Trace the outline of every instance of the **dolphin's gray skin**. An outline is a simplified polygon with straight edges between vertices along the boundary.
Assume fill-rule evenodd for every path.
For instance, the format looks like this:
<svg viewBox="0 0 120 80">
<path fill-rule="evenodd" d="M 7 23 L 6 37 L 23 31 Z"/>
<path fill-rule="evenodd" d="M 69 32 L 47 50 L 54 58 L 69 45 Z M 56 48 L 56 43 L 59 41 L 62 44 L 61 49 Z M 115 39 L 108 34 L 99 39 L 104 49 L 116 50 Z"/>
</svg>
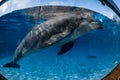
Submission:
<svg viewBox="0 0 120 80">
<path fill-rule="evenodd" d="M 27 35 L 20 44 L 17 48 L 15 52 L 14 59 L 13 61 L 4 65 L 4 67 L 13 67 L 17 68 L 21 67 L 17 64 L 16 64 L 18 60 L 19 60 L 24 56 L 31 53 L 31 52 L 44 49 L 44 48 L 49 47 L 56 44 L 60 44 L 63 45 L 63 46 L 59 52 L 58 54 L 60 55 L 65 53 L 66 52 L 71 49 L 74 43 L 75 39 L 84 34 L 91 31 L 96 29 L 100 29 L 104 27 L 93 18 L 93 13 L 95 12 L 86 9 L 80 8 L 77 9 L 82 11 L 77 11 L 77 10 L 70 13 L 66 10 L 66 13 L 65 11 L 62 7 L 58 7 L 61 8 L 64 10 L 63 12 L 61 11 L 54 12 L 55 15 L 53 15 L 53 12 L 50 12 L 45 14 L 43 15 L 42 13 L 42 18 L 47 20 L 47 21 L 41 24 L 38 24 L 35 26 L 33 28 Z M 34 15 L 29 13 L 29 15 L 35 16 Z M 55 8 L 54 10 L 56 9 L 56 8 L 57 7 L 52 7 L 53 8 Z M 77 12 L 82 12 L 78 14 Z M 70 9 L 73 8 L 72 6 Z M 51 7 L 48 7 L 50 9 Z M 46 16 L 48 14 L 47 18 Z"/>
</svg>

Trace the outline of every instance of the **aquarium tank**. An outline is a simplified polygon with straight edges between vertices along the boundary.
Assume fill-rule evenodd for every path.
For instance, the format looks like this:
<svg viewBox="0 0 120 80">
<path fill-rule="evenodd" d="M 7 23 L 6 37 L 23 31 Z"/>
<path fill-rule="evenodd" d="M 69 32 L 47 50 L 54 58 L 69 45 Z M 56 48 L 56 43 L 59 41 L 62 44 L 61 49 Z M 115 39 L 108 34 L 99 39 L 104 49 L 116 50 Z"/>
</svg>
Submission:
<svg viewBox="0 0 120 80">
<path fill-rule="evenodd" d="M 120 80 L 120 22 L 120 0 L 0 0 L 0 80 Z"/>
</svg>

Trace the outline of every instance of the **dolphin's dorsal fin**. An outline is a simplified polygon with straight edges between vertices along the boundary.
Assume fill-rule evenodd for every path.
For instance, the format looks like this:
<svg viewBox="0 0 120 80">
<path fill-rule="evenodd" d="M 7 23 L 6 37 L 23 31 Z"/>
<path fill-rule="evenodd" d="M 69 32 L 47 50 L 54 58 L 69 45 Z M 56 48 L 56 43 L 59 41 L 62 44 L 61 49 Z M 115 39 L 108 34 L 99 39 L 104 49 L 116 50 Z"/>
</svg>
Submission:
<svg viewBox="0 0 120 80">
<path fill-rule="evenodd" d="M 58 54 L 59 55 L 61 55 L 65 53 L 71 49 L 74 45 L 75 41 L 71 41 L 63 45 L 62 46 L 62 47 Z"/>
</svg>

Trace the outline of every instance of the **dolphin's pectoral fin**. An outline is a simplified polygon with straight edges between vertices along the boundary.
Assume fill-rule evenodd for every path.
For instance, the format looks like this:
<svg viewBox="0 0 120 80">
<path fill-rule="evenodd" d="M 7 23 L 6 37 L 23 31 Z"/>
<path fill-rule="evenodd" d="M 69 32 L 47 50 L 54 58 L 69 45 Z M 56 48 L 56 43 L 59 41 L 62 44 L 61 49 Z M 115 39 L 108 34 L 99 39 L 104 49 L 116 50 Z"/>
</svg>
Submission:
<svg viewBox="0 0 120 80">
<path fill-rule="evenodd" d="M 15 68 L 20 68 L 20 66 L 18 64 L 12 62 L 8 63 L 2 66 L 4 67 Z"/>
<path fill-rule="evenodd" d="M 59 55 L 61 55 L 65 53 L 70 50 L 73 46 L 75 42 L 76 41 L 72 41 L 67 43 L 63 45 L 62 46 L 62 47 L 58 54 Z"/>
</svg>

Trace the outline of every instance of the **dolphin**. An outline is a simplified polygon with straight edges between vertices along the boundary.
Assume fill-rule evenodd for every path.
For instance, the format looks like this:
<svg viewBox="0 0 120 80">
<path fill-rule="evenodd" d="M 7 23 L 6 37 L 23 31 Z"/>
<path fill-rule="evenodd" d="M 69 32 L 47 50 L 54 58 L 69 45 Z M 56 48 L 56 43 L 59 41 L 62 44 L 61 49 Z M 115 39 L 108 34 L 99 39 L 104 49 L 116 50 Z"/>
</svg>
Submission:
<svg viewBox="0 0 120 80">
<path fill-rule="evenodd" d="M 94 13 L 95 12 L 84 8 L 80 9 L 82 11 L 78 11 L 79 7 L 77 10 L 70 13 L 69 10 L 65 12 L 64 7 L 62 7 L 63 11 L 62 9 L 61 14 L 60 11 L 58 13 L 54 12 L 54 14 L 50 14 L 51 12 L 50 13 L 42 14 L 43 19 L 46 19 L 46 21 L 41 24 L 36 24 L 26 36 L 22 41 L 17 48 L 16 48 L 14 57 L 13 61 L 10 62 L 4 65 L 3 66 L 3 67 L 20 68 L 20 67 L 17 63 L 20 59 L 29 54 L 34 53 L 34 51 L 39 51 L 46 48 L 56 45 L 62 45 L 62 47 L 60 51 L 59 50 L 58 55 L 61 55 L 65 53 L 71 49 L 74 45 L 76 39 L 84 34 L 86 34 L 88 32 L 99 29 L 102 29 L 103 27 L 100 23 L 95 20 L 93 16 Z M 71 10 L 73 10 L 73 7 L 70 7 Z M 35 16 L 34 15 L 29 13 L 29 15 Z M 56 9 L 56 6 L 51 8 L 54 8 Z M 44 15 L 48 14 L 47 17 Z M 77 13 L 80 12 L 79 14 Z M 25 11 L 24 12 L 25 14 Z"/>
</svg>

